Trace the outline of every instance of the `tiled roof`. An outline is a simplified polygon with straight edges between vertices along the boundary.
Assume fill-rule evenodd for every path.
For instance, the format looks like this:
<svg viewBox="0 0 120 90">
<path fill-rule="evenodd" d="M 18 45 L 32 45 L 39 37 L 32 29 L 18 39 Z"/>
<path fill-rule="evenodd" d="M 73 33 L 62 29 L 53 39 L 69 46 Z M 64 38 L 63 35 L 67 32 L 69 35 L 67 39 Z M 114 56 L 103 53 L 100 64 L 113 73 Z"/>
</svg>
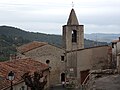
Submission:
<svg viewBox="0 0 120 90">
<path fill-rule="evenodd" d="M 27 44 L 21 46 L 17 48 L 18 51 L 22 53 L 24 53 L 39 47 L 43 46 L 47 44 L 46 42 L 42 42 L 34 41 L 32 42 L 31 42 Z"/>
<path fill-rule="evenodd" d="M 76 51 L 80 51 L 88 49 L 96 48 L 107 47 L 111 47 L 107 45 L 102 45 L 100 46 L 95 46 L 86 48 L 74 50 L 68 51 L 66 52 L 68 53 Z"/>
<path fill-rule="evenodd" d="M 13 71 L 15 74 L 15 78 L 13 82 L 14 84 L 17 83 L 22 80 L 21 76 L 25 73 L 27 72 L 31 72 L 29 73 L 32 74 L 36 71 L 39 71 L 48 69 L 48 66 L 47 65 L 37 61 L 33 60 L 29 58 L 27 58 L 25 59 L 14 60 L 12 61 L 0 62 L 0 90 L 5 87 L 10 86 L 10 82 L 11 81 L 7 80 L 7 76 L 10 71 Z"/>
<path fill-rule="evenodd" d="M 115 43 L 120 42 L 120 40 L 113 40 L 112 43 Z"/>
</svg>

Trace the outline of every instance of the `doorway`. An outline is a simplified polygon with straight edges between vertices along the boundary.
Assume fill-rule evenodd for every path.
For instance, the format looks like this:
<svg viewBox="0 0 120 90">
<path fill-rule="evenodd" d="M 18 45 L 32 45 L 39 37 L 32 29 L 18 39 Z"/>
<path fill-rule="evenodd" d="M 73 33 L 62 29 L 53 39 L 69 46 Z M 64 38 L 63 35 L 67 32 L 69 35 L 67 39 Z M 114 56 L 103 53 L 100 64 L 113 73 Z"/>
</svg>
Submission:
<svg viewBox="0 0 120 90">
<path fill-rule="evenodd" d="M 61 82 L 65 82 L 65 73 L 61 73 Z"/>
<path fill-rule="evenodd" d="M 80 71 L 81 81 L 81 85 L 83 83 L 86 78 L 89 74 L 89 71 L 91 70 L 83 70 L 85 71 Z M 87 82 L 89 79 L 89 77 L 88 77 L 85 83 L 87 83 Z"/>
</svg>

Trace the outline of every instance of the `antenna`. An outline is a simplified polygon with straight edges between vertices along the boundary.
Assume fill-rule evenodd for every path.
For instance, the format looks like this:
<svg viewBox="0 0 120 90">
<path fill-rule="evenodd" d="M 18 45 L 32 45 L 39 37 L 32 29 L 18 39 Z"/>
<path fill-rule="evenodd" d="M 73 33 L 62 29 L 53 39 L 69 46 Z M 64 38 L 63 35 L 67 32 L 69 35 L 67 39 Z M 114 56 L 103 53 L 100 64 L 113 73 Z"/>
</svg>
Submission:
<svg viewBox="0 0 120 90">
<path fill-rule="evenodd" d="M 72 8 L 74 8 L 74 4 L 72 0 Z"/>
</svg>

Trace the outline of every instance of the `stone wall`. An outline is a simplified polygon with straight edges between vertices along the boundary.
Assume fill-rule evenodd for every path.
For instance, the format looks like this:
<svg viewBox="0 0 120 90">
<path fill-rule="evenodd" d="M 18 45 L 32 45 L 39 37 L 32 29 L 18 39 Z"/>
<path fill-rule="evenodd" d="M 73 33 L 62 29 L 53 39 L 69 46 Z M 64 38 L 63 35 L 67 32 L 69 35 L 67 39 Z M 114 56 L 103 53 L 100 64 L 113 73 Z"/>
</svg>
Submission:
<svg viewBox="0 0 120 90">
<path fill-rule="evenodd" d="M 105 65 L 106 67 L 108 63 L 108 52 L 109 46 L 99 46 L 101 47 L 96 47 L 85 49 L 78 51 L 77 52 L 78 56 L 77 54 L 78 60 L 77 61 L 78 71 L 81 71 L 89 69 L 104 69 Z"/>
<path fill-rule="evenodd" d="M 65 63 L 61 61 L 61 56 L 64 56 L 64 50 L 61 49 L 51 45 L 44 45 L 44 46 L 31 50 L 25 53 L 25 56 L 28 57 L 33 58 L 33 59 L 41 62 L 46 64 L 46 60 L 49 60 L 50 61 L 49 66 L 51 67 L 50 70 L 50 79 L 51 85 L 53 85 L 61 83 L 60 78 L 60 73 L 64 72 L 65 68 Z"/>
<path fill-rule="evenodd" d="M 66 48 L 67 51 L 76 50 L 76 49 L 80 49 L 84 48 L 84 26 L 82 25 L 70 25 L 72 26 L 68 25 L 69 26 L 65 25 L 63 27 L 63 47 Z M 76 35 L 77 40 L 76 43 L 72 42 L 72 31 L 75 30 L 76 30 L 77 36 Z"/>
<path fill-rule="evenodd" d="M 96 47 L 84 49 L 82 49 L 74 51 L 67 53 L 67 66 L 71 67 L 69 68 L 73 67 L 74 69 L 77 68 L 77 72 L 77 76 L 80 77 L 80 71 L 95 69 L 102 69 L 107 68 L 108 62 L 108 52 L 109 46 L 100 46 Z M 77 58 L 75 57 L 76 55 L 77 57 Z M 76 73 L 76 70 L 74 70 L 75 71 Z"/>
</svg>

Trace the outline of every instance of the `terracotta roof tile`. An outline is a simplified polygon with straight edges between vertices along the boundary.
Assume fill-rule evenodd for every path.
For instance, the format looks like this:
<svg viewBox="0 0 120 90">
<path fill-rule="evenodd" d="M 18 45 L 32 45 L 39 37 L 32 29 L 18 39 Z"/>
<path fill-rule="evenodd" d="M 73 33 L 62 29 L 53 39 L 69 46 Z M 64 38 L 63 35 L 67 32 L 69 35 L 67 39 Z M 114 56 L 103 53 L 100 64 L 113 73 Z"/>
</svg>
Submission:
<svg viewBox="0 0 120 90">
<path fill-rule="evenodd" d="M 36 48 L 43 46 L 47 44 L 46 42 L 42 42 L 34 41 L 32 42 L 31 42 L 27 44 L 21 46 L 17 48 L 18 51 L 22 53 L 27 52 Z"/>
<path fill-rule="evenodd" d="M 10 82 L 11 81 L 7 80 L 7 76 L 10 71 L 13 71 L 15 74 L 15 78 L 13 82 L 14 84 L 22 80 L 21 76 L 25 73 L 27 72 L 31 72 L 29 73 L 32 74 L 36 71 L 39 71 L 48 69 L 48 66 L 47 65 L 37 61 L 33 60 L 29 58 L 25 58 L 27 59 L 20 59 L 11 61 L 1 62 L 0 63 L 0 90 L 5 87 L 8 86 L 10 86 Z"/>
</svg>

